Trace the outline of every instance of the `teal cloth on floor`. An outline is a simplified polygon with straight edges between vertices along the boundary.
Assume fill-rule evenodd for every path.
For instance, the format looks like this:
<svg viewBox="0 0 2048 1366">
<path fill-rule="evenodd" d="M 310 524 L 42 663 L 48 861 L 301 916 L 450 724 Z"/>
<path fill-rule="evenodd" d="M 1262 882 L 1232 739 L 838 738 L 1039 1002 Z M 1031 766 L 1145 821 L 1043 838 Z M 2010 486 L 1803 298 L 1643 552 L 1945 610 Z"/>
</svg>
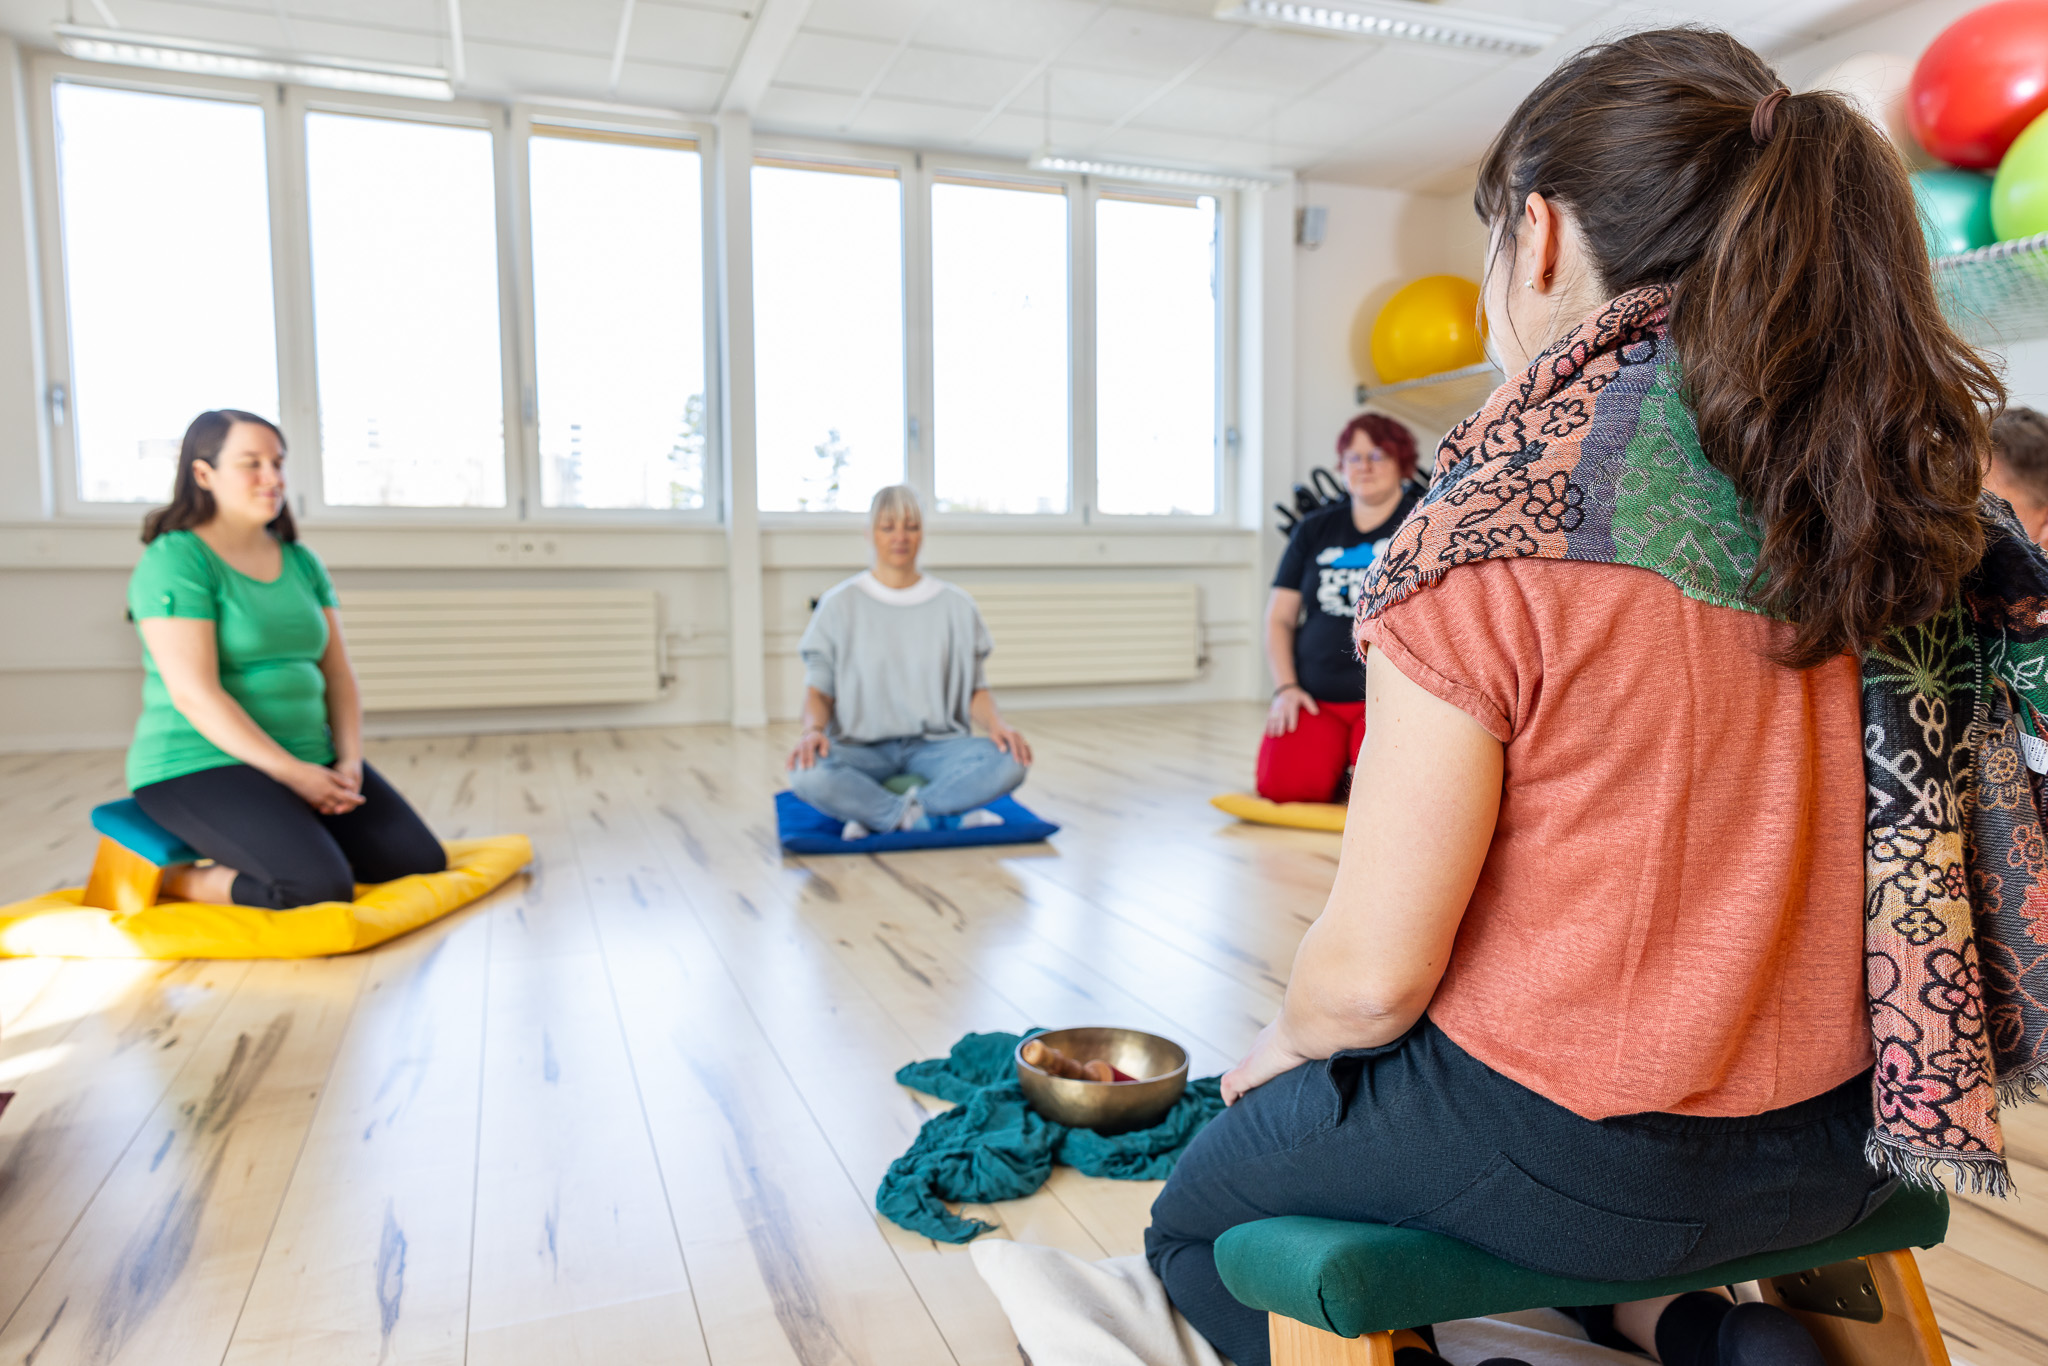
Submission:
<svg viewBox="0 0 2048 1366">
<path fill-rule="evenodd" d="M 996 1226 L 983 1220 L 963 1218 L 946 1209 L 944 1201 L 982 1203 L 1026 1197 L 1045 1183 L 1057 1161 L 1089 1175 L 1128 1180 L 1165 1179 L 1190 1140 L 1223 1109 L 1219 1076 L 1190 1081 L 1182 1098 L 1159 1125 L 1109 1137 L 1049 1122 L 1030 1109 L 1015 1076 L 1013 1054 L 1022 1039 L 1044 1031 L 1034 1028 L 1021 1035 L 999 1032 L 967 1034 L 946 1057 L 911 1063 L 895 1073 L 897 1082 L 957 1105 L 927 1120 L 910 1148 L 889 1167 L 876 1194 L 876 1209 L 904 1228 L 942 1242 L 963 1243 Z"/>
</svg>

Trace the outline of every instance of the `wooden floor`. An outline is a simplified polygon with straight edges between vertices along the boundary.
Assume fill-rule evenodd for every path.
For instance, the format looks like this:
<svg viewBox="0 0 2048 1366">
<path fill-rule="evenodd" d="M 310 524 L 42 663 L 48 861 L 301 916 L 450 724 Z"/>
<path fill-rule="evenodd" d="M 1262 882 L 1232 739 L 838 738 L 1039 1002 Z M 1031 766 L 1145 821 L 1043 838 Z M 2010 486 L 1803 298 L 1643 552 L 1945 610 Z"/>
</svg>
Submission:
<svg viewBox="0 0 2048 1366">
<path fill-rule="evenodd" d="M 1276 1006 L 1296 940 L 1319 909 L 1335 866 L 1336 836 L 1238 826 L 1206 806 L 1211 793 L 1246 784 L 1262 708 L 1235 704 L 1024 716 L 1039 759 L 1024 798 L 1066 828 L 1048 847 L 784 860 L 773 838 L 771 798 L 792 732 L 705 728 L 384 741 L 370 755 L 447 837 L 527 831 L 538 853 L 533 873 L 443 923 L 356 958 L 295 963 L 0 962 L 0 1086 L 19 1092 L 0 1122 L 0 1366 L 370 1363 L 1017 1366 L 1015 1339 L 964 1255 L 878 1220 L 871 1195 L 926 1113 L 890 1074 L 971 1031 L 1115 1021 L 1187 1042 L 1198 1076 L 1227 1066 Z M 1959 1202 L 1950 1243 L 1922 1259 L 1954 1351 L 1980 1366 L 2048 1362 L 2048 1109 L 2009 1122 L 2026 1203 Z M 122 792 L 120 754 L 0 758 L 0 891 L 10 898 L 81 881 L 92 852 L 86 809 Z M 1094 1257 L 1138 1253 L 1155 1184 L 1094 1181 L 1064 1168 L 1033 1198 L 973 1211 L 1011 1235 Z"/>
</svg>

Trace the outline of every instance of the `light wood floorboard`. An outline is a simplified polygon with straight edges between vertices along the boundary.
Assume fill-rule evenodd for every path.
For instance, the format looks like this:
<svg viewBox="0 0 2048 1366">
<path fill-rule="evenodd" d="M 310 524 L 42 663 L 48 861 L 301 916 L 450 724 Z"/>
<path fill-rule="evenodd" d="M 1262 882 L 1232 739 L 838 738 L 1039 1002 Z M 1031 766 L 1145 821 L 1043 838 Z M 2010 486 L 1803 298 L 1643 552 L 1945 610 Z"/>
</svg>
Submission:
<svg viewBox="0 0 2048 1366">
<path fill-rule="evenodd" d="M 1015 1338 L 962 1249 L 913 1236 L 874 1215 L 874 1188 L 937 1103 L 895 1085 L 893 1071 L 973 1031 L 1114 1021 L 1184 1041 L 1200 1075 L 1226 1067 L 1269 1016 L 1336 866 L 1335 836 L 1237 825 L 1206 805 L 1212 793 L 1246 785 L 1262 709 L 1221 704 L 1027 716 L 1039 761 L 1022 798 L 1066 828 L 1048 847 L 786 859 L 775 844 L 772 801 L 792 731 L 708 728 L 403 739 L 373 744 L 370 756 L 446 838 L 522 830 L 535 840 L 536 866 L 479 904 L 375 952 L 313 964 L 0 961 L 0 1086 L 20 1093 L 0 1120 L 0 1362 L 240 1366 L 525 1366 L 536 1363 L 708 1366 L 1014 1366 Z M 2048 1106 L 2008 1118 L 2024 1202 L 1958 1201 L 1954 1237 L 1922 1266 L 1954 1351 L 1977 1366 L 2048 1362 Z M 123 789 L 119 753 L 0 756 L 0 808 L 15 836 L 0 856 L 0 884 L 11 897 L 81 882 L 95 843 L 84 813 Z M 1138 1253 L 1156 1183 L 1107 1183 L 1063 1168 L 1031 1198 L 963 1210 L 1014 1236 L 1094 1258 Z"/>
</svg>

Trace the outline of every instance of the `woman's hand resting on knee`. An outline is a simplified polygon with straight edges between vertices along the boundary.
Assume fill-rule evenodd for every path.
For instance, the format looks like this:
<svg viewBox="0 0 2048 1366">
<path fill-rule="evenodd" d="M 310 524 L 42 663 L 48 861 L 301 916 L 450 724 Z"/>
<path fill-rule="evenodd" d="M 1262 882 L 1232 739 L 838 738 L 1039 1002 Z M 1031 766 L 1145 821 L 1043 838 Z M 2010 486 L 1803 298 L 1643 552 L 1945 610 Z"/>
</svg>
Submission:
<svg viewBox="0 0 2048 1366">
<path fill-rule="evenodd" d="M 808 769 L 813 767 L 830 752 L 830 743 L 823 730 L 806 730 L 801 736 L 786 765 L 789 770 Z"/>
<path fill-rule="evenodd" d="M 1245 1093 L 1312 1059 L 1293 1048 L 1284 1036 L 1284 1017 L 1275 1017 L 1259 1034 L 1248 1054 L 1221 1078 L 1221 1095 L 1226 1106 L 1234 1104 Z"/>
<path fill-rule="evenodd" d="M 1266 735 L 1276 737 L 1292 733 L 1298 727 L 1300 714 L 1304 710 L 1313 715 L 1320 715 L 1320 709 L 1313 697 L 1298 684 L 1288 684 L 1279 689 L 1272 698 L 1266 725 Z"/>
</svg>

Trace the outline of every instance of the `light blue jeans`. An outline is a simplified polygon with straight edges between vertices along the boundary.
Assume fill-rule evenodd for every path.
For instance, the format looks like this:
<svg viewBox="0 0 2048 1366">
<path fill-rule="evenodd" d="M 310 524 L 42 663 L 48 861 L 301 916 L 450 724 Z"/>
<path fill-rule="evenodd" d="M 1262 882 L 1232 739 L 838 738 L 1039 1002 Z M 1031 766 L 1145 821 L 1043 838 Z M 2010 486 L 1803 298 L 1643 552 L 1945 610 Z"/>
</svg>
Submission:
<svg viewBox="0 0 2048 1366">
<path fill-rule="evenodd" d="M 790 771 L 790 787 L 800 799 L 837 820 L 855 820 L 872 831 L 893 831 L 902 820 L 911 799 L 891 792 L 882 785 L 887 779 L 907 772 L 924 780 L 916 796 L 925 811 L 936 816 L 952 815 L 982 807 L 1017 788 L 1025 780 L 1027 769 L 988 739 L 971 735 L 932 739 L 909 737 L 862 745 L 837 739 L 815 767 Z"/>
</svg>

